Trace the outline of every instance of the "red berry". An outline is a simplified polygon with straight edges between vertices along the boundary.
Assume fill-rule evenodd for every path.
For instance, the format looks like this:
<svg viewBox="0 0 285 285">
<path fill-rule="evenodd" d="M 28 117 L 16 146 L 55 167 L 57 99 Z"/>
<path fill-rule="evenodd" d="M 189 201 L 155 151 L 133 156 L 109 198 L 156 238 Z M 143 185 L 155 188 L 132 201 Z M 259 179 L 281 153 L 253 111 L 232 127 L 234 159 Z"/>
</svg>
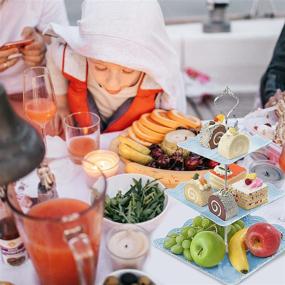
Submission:
<svg viewBox="0 0 285 285">
<path fill-rule="evenodd" d="M 246 185 L 250 185 L 252 182 L 252 180 L 247 178 L 246 180 L 245 178 L 245 183 Z"/>
<path fill-rule="evenodd" d="M 199 165 L 200 161 L 200 159 L 196 158 L 195 158 L 190 157 L 186 159 L 185 162 L 185 166 L 186 170 L 191 171 L 196 170 Z"/>
<path fill-rule="evenodd" d="M 211 160 L 209 162 L 208 160 L 207 166 L 210 168 L 215 168 L 218 164 L 219 166 L 219 163 Z"/>
</svg>

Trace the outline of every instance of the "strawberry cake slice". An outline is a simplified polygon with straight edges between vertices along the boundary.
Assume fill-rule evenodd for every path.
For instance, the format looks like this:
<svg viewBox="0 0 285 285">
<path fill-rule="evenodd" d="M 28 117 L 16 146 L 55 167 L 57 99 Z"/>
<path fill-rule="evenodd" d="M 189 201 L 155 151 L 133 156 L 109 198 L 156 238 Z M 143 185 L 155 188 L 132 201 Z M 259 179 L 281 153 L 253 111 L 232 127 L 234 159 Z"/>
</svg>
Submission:
<svg viewBox="0 0 285 285">
<path fill-rule="evenodd" d="M 248 174 L 245 179 L 239 181 L 231 185 L 231 189 L 230 190 L 232 194 L 233 194 L 238 205 L 240 207 L 247 210 L 251 209 L 266 203 L 268 202 L 268 188 L 267 184 L 263 182 L 263 180 L 257 177 L 255 173 L 251 173 L 253 174 Z"/>
</svg>

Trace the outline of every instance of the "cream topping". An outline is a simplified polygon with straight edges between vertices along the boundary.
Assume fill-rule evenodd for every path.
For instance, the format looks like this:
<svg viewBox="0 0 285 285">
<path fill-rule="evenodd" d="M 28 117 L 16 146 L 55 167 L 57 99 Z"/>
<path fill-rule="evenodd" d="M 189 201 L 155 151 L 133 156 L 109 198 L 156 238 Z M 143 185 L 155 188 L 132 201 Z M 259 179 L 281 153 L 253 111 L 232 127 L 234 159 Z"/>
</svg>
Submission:
<svg viewBox="0 0 285 285">
<path fill-rule="evenodd" d="M 233 184 L 232 183 L 232 188 L 237 191 L 248 195 L 248 194 L 256 192 L 268 186 L 267 185 L 267 184 L 263 182 L 261 180 L 262 179 L 257 178 L 256 180 L 261 181 L 263 183 L 256 183 L 255 184 L 255 179 L 250 185 L 246 185 L 244 180 L 241 180 Z M 254 187 L 251 186 L 253 185 Z"/>
<path fill-rule="evenodd" d="M 219 175 L 224 176 L 226 171 L 225 170 L 225 166 L 223 165 L 218 165 L 213 169 L 215 173 Z M 231 175 L 232 173 L 232 172 L 229 168 L 227 171 L 227 175 Z"/>
<path fill-rule="evenodd" d="M 190 185 L 194 185 L 192 186 L 196 187 L 194 186 L 199 187 L 197 188 L 201 191 L 206 191 L 210 189 L 212 187 L 207 183 L 203 184 L 198 180 L 200 179 L 194 180 L 193 178 L 190 182 Z"/>
</svg>

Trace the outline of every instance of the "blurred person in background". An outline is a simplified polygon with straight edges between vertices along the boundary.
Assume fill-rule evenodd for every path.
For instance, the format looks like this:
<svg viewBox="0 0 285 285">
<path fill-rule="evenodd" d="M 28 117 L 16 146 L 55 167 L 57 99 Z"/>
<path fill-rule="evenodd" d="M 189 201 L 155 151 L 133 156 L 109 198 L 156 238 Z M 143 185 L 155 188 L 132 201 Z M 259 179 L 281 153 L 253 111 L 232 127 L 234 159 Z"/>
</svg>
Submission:
<svg viewBox="0 0 285 285">
<path fill-rule="evenodd" d="M 22 96 L 23 88 L 23 71 L 27 68 L 33 66 L 45 65 L 46 46 L 50 40 L 43 36 L 42 32 L 51 21 L 63 25 L 68 25 L 68 23 L 64 0 L 0 0 L 0 25 L 1 29 L 0 38 L 0 81 L 4 86 L 8 94 L 11 103 L 15 110 L 19 115 L 23 116 Z M 2 47 L 7 43 L 31 38 L 32 42 L 24 47 L 14 47 L 8 48 Z"/>
<path fill-rule="evenodd" d="M 285 90 L 285 25 L 284 25 L 275 47 L 271 61 L 266 71 L 261 80 L 260 93 L 262 105 L 266 108 L 273 106 L 277 104 L 278 100 L 284 96 L 284 93 L 281 92 Z"/>
</svg>

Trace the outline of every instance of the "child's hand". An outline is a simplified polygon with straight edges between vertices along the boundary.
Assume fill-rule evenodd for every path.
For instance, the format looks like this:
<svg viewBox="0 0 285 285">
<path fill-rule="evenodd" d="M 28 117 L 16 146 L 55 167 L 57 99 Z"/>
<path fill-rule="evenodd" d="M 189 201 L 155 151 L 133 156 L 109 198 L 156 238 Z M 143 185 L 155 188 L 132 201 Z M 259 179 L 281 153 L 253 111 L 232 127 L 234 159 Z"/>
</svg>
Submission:
<svg viewBox="0 0 285 285">
<path fill-rule="evenodd" d="M 64 125 L 63 121 L 66 116 L 69 115 L 69 112 L 66 112 L 66 114 L 61 113 L 60 115 L 58 112 L 54 120 L 54 127 L 57 135 L 61 137 L 64 137 Z"/>
<path fill-rule="evenodd" d="M 53 125 L 53 132 L 54 134 L 63 138 L 64 138 L 64 118 L 68 115 L 70 114 L 69 108 L 68 107 L 66 94 L 62 94 L 64 95 L 56 96 L 57 108 L 57 112 L 55 118 L 54 118 L 52 123 Z"/>
</svg>

